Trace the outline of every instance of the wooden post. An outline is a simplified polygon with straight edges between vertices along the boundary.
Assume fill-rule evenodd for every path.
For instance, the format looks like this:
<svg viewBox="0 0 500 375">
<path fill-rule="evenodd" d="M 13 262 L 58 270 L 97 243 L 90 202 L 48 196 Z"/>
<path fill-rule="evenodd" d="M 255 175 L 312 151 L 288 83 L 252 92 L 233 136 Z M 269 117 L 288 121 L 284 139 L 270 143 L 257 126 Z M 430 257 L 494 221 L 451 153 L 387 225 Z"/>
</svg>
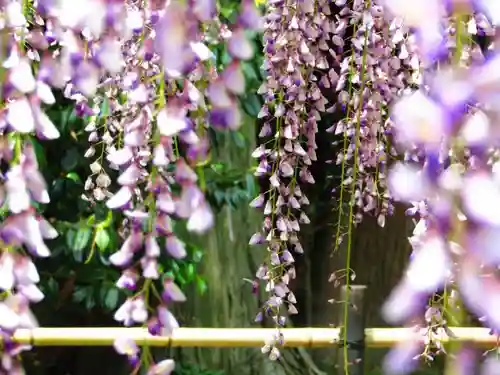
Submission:
<svg viewBox="0 0 500 375">
<path fill-rule="evenodd" d="M 364 297 L 367 286 L 361 285 L 350 285 L 348 290 L 347 286 L 342 286 L 341 294 L 343 303 L 348 304 L 347 313 L 347 327 L 343 327 L 344 323 L 344 316 L 345 310 L 342 308 L 340 327 L 342 331 L 339 344 L 338 366 L 339 374 L 345 375 L 344 348 L 342 347 L 345 334 L 347 351 L 348 375 L 363 375 L 365 348 L 365 325 L 366 319 L 364 305 Z"/>
</svg>

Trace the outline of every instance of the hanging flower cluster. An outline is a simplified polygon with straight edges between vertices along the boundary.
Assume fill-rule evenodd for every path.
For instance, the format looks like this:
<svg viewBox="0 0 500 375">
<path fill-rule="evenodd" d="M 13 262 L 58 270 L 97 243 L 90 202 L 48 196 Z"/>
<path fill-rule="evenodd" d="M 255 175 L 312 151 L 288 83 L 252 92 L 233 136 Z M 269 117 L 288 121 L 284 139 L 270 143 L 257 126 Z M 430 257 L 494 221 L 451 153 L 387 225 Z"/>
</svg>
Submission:
<svg viewBox="0 0 500 375">
<path fill-rule="evenodd" d="M 47 81 L 47 76 L 41 67 L 34 75 L 31 67 L 33 60 L 39 56 L 25 45 L 28 34 L 31 40 L 36 39 L 36 33 L 29 34 L 28 28 L 28 15 L 19 2 L 2 2 L 1 7 L 0 37 L 2 41 L 0 48 L 2 84 L 0 91 L 1 102 L 0 121 L 0 159 L 2 166 L 0 196 L 0 204 L 8 209 L 8 215 L 0 227 L 0 290 L 1 294 L 0 307 L 0 333 L 3 343 L 2 357 L 0 363 L 0 372 L 10 374 L 22 374 L 23 370 L 18 359 L 19 354 L 31 347 L 16 343 L 11 339 L 17 328 L 35 328 L 38 324 L 30 309 L 30 303 L 40 302 L 44 296 L 37 286 L 40 277 L 31 257 L 48 257 L 51 253 L 43 240 L 57 237 L 57 232 L 43 217 L 37 214 L 36 205 L 49 203 L 49 197 L 44 179 L 38 168 L 37 160 L 29 134 L 33 134 L 40 140 L 55 139 L 59 137 L 59 132 L 40 107 L 44 104 L 53 104 L 55 100 Z M 40 21 L 35 19 L 35 24 Z"/>
<path fill-rule="evenodd" d="M 261 194 L 251 203 L 252 207 L 263 208 L 265 218 L 262 230 L 252 236 L 250 245 L 266 244 L 268 256 L 257 272 L 256 278 L 265 284 L 265 289 L 269 296 L 256 320 L 270 317 L 276 325 L 278 332 L 263 348 L 263 352 L 270 354 L 270 358 L 275 359 L 279 356 L 278 348 L 282 343 L 279 328 L 285 325 L 286 315 L 297 313 L 295 296 L 289 288 L 289 281 L 295 278 L 294 258 L 292 253 L 301 254 L 303 250 L 299 237 L 300 225 L 311 222 L 303 209 L 310 203 L 301 188 L 315 182 L 309 168 L 312 163 L 317 160 L 315 135 L 318 130 L 317 125 L 322 113 L 326 111 L 327 101 L 321 90 L 335 85 L 336 75 L 329 65 L 329 59 L 334 52 L 329 42 L 333 32 L 330 5 L 327 1 L 308 1 L 298 2 L 287 0 L 269 2 L 266 17 L 264 39 L 266 80 L 259 90 L 265 102 L 259 114 L 263 124 L 259 136 L 263 142 L 251 155 L 259 161 L 255 175 L 269 181 L 269 190 Z"/>
<path fill-rule="evenodd" d="M 397 346 L 386 360 L 386 371 L 393 374 L 406 373 L 414 367 L 418 358 L 432 359 L 436 351 L 443 351 L 440 341 L 447 336 L 453 336 L 446 327 L 446 317 L 456 318 L 460 300 L 469 311 L 484 321 L 494 331 L 498 330 L 500 321 L 496 305 L 500 291 L 500 283 L 494 273 L 499 264 L 499 254 L 496 247 L 500 232 L 496 206 L 500 201 L 500 190 L 495 163 L 499 139 L 495 123 L 499 114 L 493 98 L 497 97 L 499 88 L 495 73 L 499 67 L 498 47 L 495 43 L 481 47 L 473 44 L 472 37 L 477 34 L 493 35 L 492 25 L 496 27 L 499 15 L 492 1 L 454 1 L 448 2 L 426 1 L 411 4 L 395 0 L 386 0 L 385 4 L 392 14 L 403 18 L 415 40 L 419 56 L 425 69 L 421 87 L 417 91 L 405 93 L 392 107 L 391 116 L 396 146 L 413 154 L 403 162 L 395 162 L 389 173 L 388 184 L 392 196 L 397 200 L 414 204 L 408 213 L 415 215 L 419 221 L 410 240 L 414 250 L 410 264 L 404 277 L 382 309 L 387 322 L 398 323 L 409 322 L 424 310 L 431 295 L 437 291 L 444 291 L 445 312 L 433 306 L 427 308 L 425 315 L 427 328 L 417 332 L 414 338 Z M 484 373 L 489 373 L 499 366 L 498 361 L 490 361 L 485 365 Z M 462 361 L 471 361 L 469 350 L 464 350 L 459 354 Z"/>
<path fill-rule="evenodd" d="M 239 61 L 251 58 L 254 51 L 243 33 L 244 29 L 259 30 L 261 20 L 252 2 L 243 2 L 241 17 L 234 30 L 219 31 L 228 41 L 228 49 L 234 60 L 226 70 L 219 74 L 214 70 L 213 56 L 207 45 L 207 36 L 201 32 L 203 22 L 209 29 L 217 26 L 215 3 L 205 2 L 157 4 L 151 9 L 137 8 L 142 13 L 144 24 L 140 33 L 123 43 L 124 49 L 125 68 L 105 84 L 100 102 L 110 105 L 110 116 L 104 118 L 105 125 L 100 138 L 106 143 L 105 150 L 110 167 L 120 172 L 117 182 L 121 187 L 106 203 L 109 208 L 122 210 L 125 216 L 124 224 L 127 237 L 120 250 L 111 256 L 110 262 L 124 271 L 116 286 L 135 292 L 116 312 L 115 319 L 125 325 L 148 323 L 150 333 L 156 335 L 169 335 L 179 325 L 169 309 L 171 303 L 185 301 L 184 295 L 171 277 L 160 274 L 157 260 L 161 253 L 160 238 L 168 255 L 181 260 L 186 254 L 184 245 L 173 233 L 172 218 L 187 219 L 187 229 L 201 234 L 212 226 L 214 219 L 204 195 L 194 168 L 206 160 L 208 149 L 206 130 L 207 123 L 219 129 L 236 129 L 241 121 L 236 96 L 244 91 L 245 84 Z M 117 351 L 128 356 L 133 367 L 138 365 L 138 349 L 126 338 L 118 338 L 115 344 Z M 157 291 L 152 281 L 162 278 L 163 290 L 155 315 L 150 317 L 147 308 L 152 304 L 151 291 Z M 165 360 L 150 368 L 150 374 L 169 373 L 173 370 L 173 361 Z"/>
<path fill-rule="evenodd" d="M 36 203 L 48 204 L 49 198 L 29 136 L 34 133 L 39 139 L 56 139 L 60 134 L 39 106 L 56 102 L 49 86 L 63 90 L 64 94 L 75 101 L 77 113 L 90 119 L 86 129 L 90 146 L 84 156 L 94 159 L 85 187 L 90 193 L 84 196 L 88 201 L 106 201 L 107 208 L 122 212 L 124 243 L 110 258 L 110 262 L 124 271 L 116 285 L 132 293 L 115 314 L 115 319 L 127 326 L 147 323 L 152 335 L 167 335 L 179 325 L 169 310 L 171 303 L 184 301 L 186 297 L 168 274 L 163 275 L 157 262 L 163 247 L 167 255 L 180 260 L 187 254 L 183 243 L 173 233 L 172 220 L 185 219 L 189 231 L 202 234 L 213 225 L 214 218 L 203 192 L 202 163 L 206 160 L 209 150 L 207 128 L 237 129 L 241 121 L 236 95 L 244 92 L 245 84 L 239 61 L 251 59 L 254 52 L 245 32 L 261 30 L 262 22 L 253 1 L 243 0 L 237 23 L 230 29 L 223 27 L 217 17 L 216 3 L 211 1 L 72 0 L 0 1 L 2 78 L 1 159 L 5 166 L 1 196 L 8 203 L 9 215 L 1 225 L 0 288 L 5 293 L 0 305 L 0 329 L 3 339 L 2 373 L 21 374 L 22 369 L 16 359 L 19 352 L 25 348 L 11 342 L 10 338 L 17 328 L 31 328 L 37 324 L 29 309 L 29 302 L 37 302 L 44 297 L 36 286 L 39 276 L 28 254 L 43 257 L 51 255 L 43 240 L 58 236 L 50 224 L 36 213 Z M 223 71 L 217 72 L 210 45 L 224 40 L 234 61 Z M 128 356 L 135 370 L 141 361 L 137 346 L 124 336 L 115 342 L 116 351 Z M 174 361 L 167 359 L 151 366 L 148 374 L 169 374 L 174 368 Z M 161 281 L 161 294 L 156 290 L 154 280 Z M 152 296 L 155 291 L 159 301 L 154 302 Z M 152 304 L 157 313 L 149 314 Z"/>
<path fill-rule="evenodd" d="M 345 118 L 332 126 L 329 131 L 344 136 L 342 151 L 337 156 L 336 163 L 343 166 L 341 193 L 348 188 L 355 209 L 352 218 L 355 224 L 359 224 L 366 213 L 375 214 L 380 226 L 385 226 L 385 217 L 393 212 L 393 206 L 386 188 L 387 161 L 397 153 L 389 140 L 392 126 L 387 110 L 398 95 L 417 86 L 421 78 L 419 72 L 420 62 L 416 53 L 413 39 L 409 37 L 402 26 L 402 20 L 396 17 L 388 22 L 383 2 L 377 1 L 355 1 L 349 3 L 337 2 L 343 4 L 337 24 L 338 29 L 344 30 L 349 24 L 354 25 L 349 47 L 344 53 L 340 66 L 340 76 L 335 89 L 338 93 L 338 106 L 344 112 Z M 342 241 L 342 233 L 338 234 L 337 242 Z M 345 35 L 341 35 L 341 40 L 345 40 Z"/>
</svg>

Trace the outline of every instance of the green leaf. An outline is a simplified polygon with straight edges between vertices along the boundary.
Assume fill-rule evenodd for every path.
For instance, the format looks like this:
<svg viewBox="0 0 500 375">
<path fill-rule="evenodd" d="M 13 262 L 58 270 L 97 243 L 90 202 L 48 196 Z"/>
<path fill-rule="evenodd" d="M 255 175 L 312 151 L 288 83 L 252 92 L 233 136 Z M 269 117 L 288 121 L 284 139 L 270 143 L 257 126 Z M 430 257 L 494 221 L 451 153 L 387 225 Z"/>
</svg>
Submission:
<svg viewBox="0 0 500 375">
<path fill-rule="evenodd" d="M 198 276 L 196 278 L 196 286 L 197 290 L 200 295 L 204 295 L 208 287 L 206 281 L 202 278 Z"/>
<path fill-rule="evenodd" d="M 182 287 L 183 286 L 188 282 L 186 280 L 180 273 L 176 275 L 175 279 L 178 284 Z"/>
<path fill-rule="evenodd" d="M 99 228 L 97 231 L 95 240 L 96 244 L 101 251 L 103 251 L 107 249 L 109 245 L 110 241 L 110 237 L 108 232 L 107 230 L 103 228 Z"/>
<path fill-rule="evenodd" d="M 233 10 L 225 8 L 224 8 L 222 9 L 221 10 L 221 15 L 227 19 L 229 19 L 231 16 L 233 12 Z"/>
<path fill-rule="evenodd" d="M 4 204 L 0 209 L 0 217 L 3 219 L 8 215 L 9 211 L 8 205 L 5 202 Z"/>
<path fill-rule="evenodd" d="M 193 263 L 189 263 L 186 268 L 186 281 L 189 282 L 193 281 L 193 280 L 195 276 L 195 268 Z"/>
<path fill-rule="evenodd" d="M 220 190 L 216 190 L 214 193 L 214 196 L 217 204 L 220 205 L 225 199 L 225 194 L 224 192 Z"/>
<path fill-rule="evenodd" d="M 47 289 L 45 292 L 45 294 L 56 295 L 59 291 L 59 286 L 56 280 L 52 277 L 51 276 L 48 280 L 46 285 Z"/>
<path fill-rule="evenodd" d="M 179 264 L 175 261 L 174 261 L 171 268 L 174 273 L 176 274 L 178 273 L 180 269 Z"/>
<path fill-rule="evenodd" d="M 60 246 L 56 246 L 53 250 L 52 248 L 52 257 L 56 257 L 63 253 L 66 249 L 66 247 L 64 246 L 58 245 Z"/>
<path fill-rule="evenodd" d="M 96 221 L 100 223 L 101 225 L 103 221 L 110 223 L 112 218 L 112 212 L 103 204 L 97 204 L 94 208 L 95 217 Z M 102 227 L 105 227 L 109 225 L 103 224 Z"/>
<path fill-rule="evenodd" d="M 112 263 L 109 262 L 107 255 L 106 257 L 103 252 L 98 252 L 99 258 L 102 264 L 108 266 Z"/>
<path fill-rule="evenodd" d="M 86 296 L 85 303 L 86 308 L 89 310 L 91 310 L 95 305 L 95 299 L 92 293 L 92 291 L 91 287 L 89 287 L 89 291 Z"/>
<path fill-rule="evenodd" d="M 120 240 L 120 239 L 118 236 L 118 235 L 115 230 L 113 230 L 109 232 L 108 233 L 110 237 L 110 243 L 108 247 L 112 249 L 114 249 L 118 247 Z"/>
<path fill-rule="evenodd" d="M 64 191 L 64 186 L 65 184 L 63 179 L 57 178 L 59 179 L 55 179 L 52 183 L 52 187 L 50 196 L 51 198 L 55 198 L 61 196 Z"/>
<path fill-rule="evenodd" d="M 71 149 L 67 151 L 61 162 L 61 165 L 64 170 L 69 172 L 76 168 L 78 166 L 79 156 L 80 156 L 78 150 L 74 148 L 71 148 Z"/>
<path fill-rule="evenodd" d="M 241 103 L 245 112 L 250 116 L 254 118 L 256 118 L 258 115 L 260 111 L 261 107 L 261 103 L 259 99 L 256 94 L 250 94 L 241 100 Z"/>
<path fill-rule="evenodd" d="M 74 251 L 82 251 L 88 244 L 91 238 L 92 232 L 90 228 L 86 227 L 81 227 L 77 230 L 73 229 L 68 230 L 66 234 L 66 243 L 69 248 Z"/>
<path fill-rule="evenodd" d="M 31 138 L 31 143 L 32 143 L 36 158 L 40 169 L 45 169 L 47 165 L 47 161 L 45 156 L 45 152 L 43 147 L 35 138 Z"/>
<path fill-rule="evenodd" d="M 108 290 L 105 297 L 104 304 L 105 307 L 110 310 L 114 310 L 117 306 L 119 298 L 119 294 L 118 290 L 114 287 L 113 287 L 109 289 Z"/>
<path fill-rule="evenodd" d="M 175 274 L 173 273 L 174 272 L 169 271 L 165 272 L 165 273 L 162 278 L 162 280 L 163 282 L 165 278 L 171 278 L 175 279 Z M 174 264 L 176 264 L 175 262 Z"/>
<path fill-rule="evenodd" d="M 80 287 L 76 286 L 78 287 L 75 287 L 75 290 L 72 297 L 74 302 L 78 303 L 83 302 L 87 295 L 87 291 L 86 288 Z"/>
<path fill-rule="evenodd" d="M 58 124 L 60 129 L 62 133 L 64 133 L 68 131 L 70 127 L 70 124 L 74 122 L 76 118 L 76 114 L 74 112 L 73 108 L 70 106 L 65 109 L 62 109 L 62 108 L 58 111 L 54 113 L 54 117 L 57 113 L 59 118 L 54 121 L 54 122 Z"/>
<path fill-rule="evenodd" d="M 220 173 L 224 167 L 224 165 L 220 163 L 212 163 L 214 164 L 210 165 L 210 168 L 217 173 Z"/>
<path fill-rule="evenodd" d="M 224 50 L 221 57 L 221 62 L 223 65 L 227 65 L 228 64 L 232 61 L 232 57 L 231 56 L 228 52 L 227 50 Z"/>
<path fill-rule="evenodd" d="M 259 80 L 259 75 L 252 63 L 247 62 L 243 62 L 242 67 L 242 68 L 246 81 L 255 81 Z"/>
<path fill-rule="evenodd" d="M 69 172 L 66 176 L 66 178 L 75 182 L 80 183 L 81 181 L 80 177 L 79 176 L 76 172 Z"/>
<path fill-rule="evenodd" d="M 199 263 L 202 260 L 203 256 L 203 251 L 201 250 L 195 250 L 193 254 L 193 260 L 195 263 Z"/>
<path fill-rule="evenodd" d="M 158 264 L 158 272 L 161 274 L 165 272 L 165 268 L 162 264 Z"/>
<path fill-rule="evenodd" d="M 246 182 L 247 198 L 253 197 L 256 193 L 255 178 L 252 174 L 248 173 L 246 176 Z"/>
<path fill-rule="evenodd" d="M 90 226 L 94 224 L 95 222 L 95 215 L 92 215 L 88 217 L 86 222 L 88 226 Z"/>
<path fill-rule="evenodd" d="M 83 250 L 73 250 L 72 253 L 74 260 L 80 263 L 83 262 Z"/>
<path fill-rule="evenodd" d="M 104 118 L 109 116 L 110 114 L 110 110 L 108 100 L 106 97 L 102 102 L 101 105 L 99 115 L 100 118 Z"/>
<path fill-rule="evenodd" d="M 244 148 L 246 145 L 246 140 L 244 136 L 241 132 L 232 132 L 232 139 L 236 146 L 240 148 Z"/>
</svg>

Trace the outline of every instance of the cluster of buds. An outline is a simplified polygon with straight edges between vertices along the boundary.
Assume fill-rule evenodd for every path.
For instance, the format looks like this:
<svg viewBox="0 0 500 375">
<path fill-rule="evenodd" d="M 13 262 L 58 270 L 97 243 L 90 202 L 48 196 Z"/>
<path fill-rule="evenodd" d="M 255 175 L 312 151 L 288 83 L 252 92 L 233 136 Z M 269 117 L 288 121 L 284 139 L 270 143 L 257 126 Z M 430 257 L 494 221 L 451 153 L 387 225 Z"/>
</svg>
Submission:
<svg viewBox="0 0 500 375">
<path fill-rule="evenodd" d="M 265 283 L 265 289 L 269 296 L 256 320 L 266 317 L 271 318 L 278 328 L 283 327 L 286 321 L 286 315 L 297 313 L 295 296 L 288 286 L 291 279 L 295 278 L 295 273 L 293 253 L 300 254 L 304 251 L 299 239 L 300 225 L 311 222 L 303 209 L 310 203 L 302 188 L 315 182 L 310 170 L 311 163 L 317 160 L 316 151 L 317 147 L 315 138 L 322 113 L 326 112 L 328 102 L 322 90 L 336 84 L 337 76 L 329 61 L 335 58 L 335 51 L 330 39 L 334 33 L 330 4 L 326 1 L 308 1 L 298 2 L 286 0 L 269 1 L 265 19 L 264 46 L 266 80 L 258 91 L 264 98 L 264 104 L 258 116 L 263 123 L 259 136 L 263 142 L 251 155 L 259 161 L 255 176 L 268 180 L 270 190 L 261 194 L 251 203 L 252 207 L 263 208 L 265 218 L 262 230 L 252 236 L 250 245 L 266 244 L 268 255 L 256 275 L 257 279 Z M 277 345 L 265 347 L 271 358 L 277 358 Z"/>
<path fill-rule="evenodd" d="M 351 2 L 337 1 L 341 7 L 337 28 L 342 31 L 342 40 L 346 39 L 346 29 L 349 24 L 353 25 L 352 36 L 348 35 L 349 45 L 344 46 L 340 68 L 340 76 L 335 89 L 338 93 L 338 102 L 336 106 L 345 114 L 345 118 L 332 126 L 329 130 L 344 138 L 341 152 L 337 154 L 336 165 L 343 165 L 343 174 L 340 188 L 342 197 L 344 190 L 349 189 L 351 204 L 355 208 L 351 219 L 358 225 L 366 213 L 375 215 L 380 226 L 385 226 L 386 216 L 393 213 L 393 205 L 387 190 L 387 161 L 397 153 L 389 140 L 392 126 L 388 113 L 388 109 L 396 97 L 403 92 L 410 90 L 419 84 L 421 77 L 419 73 L 420 63 L 416 53 L 414 40 L 404 31 L 401 18 L 387 20 L 383 1 L 355 1 Z M 342 239 L 341 234 L 337 239 L 339 243 Z"/>
</svg>

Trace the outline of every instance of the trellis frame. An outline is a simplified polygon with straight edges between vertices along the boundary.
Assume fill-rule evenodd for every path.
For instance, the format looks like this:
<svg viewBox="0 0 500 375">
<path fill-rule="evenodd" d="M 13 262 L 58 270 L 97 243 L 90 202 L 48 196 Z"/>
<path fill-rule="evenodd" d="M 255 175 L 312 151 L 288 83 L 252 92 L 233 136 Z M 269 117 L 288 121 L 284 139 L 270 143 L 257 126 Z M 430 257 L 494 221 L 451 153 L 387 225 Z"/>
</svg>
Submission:
<svg viewBox="0 0 500 375">
<path fill-rule="evenodd" d="M 90 327 L 42 327 L 33 329 L 17 329 L 12 338 L 19 343 L 35 346 L 111 346 L 118 337 L 132 338 L 138 346 L 167 347 L 201 347 L 210 348 L 261 347 L 276 335 L 277 329 L 270 328 L 176 328 L 170 336 L 152 336 L 147 328 L 135 327 L 106 327 L 102 328 Z M 412 328 L 365 328 L 366 317 L 364 299 L 366 286 L 360 285 L 342 286 L 342 300 L 347 302 L 339 324 L 341 328 L 345 323 L 344 316 L 347 314 L 347 327 L 345 331 L 340 328 L 284 328 L 279 330 L 283 337 L 285 347 L 317 348 L 326 348 L 343 347 L 345 342 L 347 351 L 341 350 L 338 359 L 339 369 L 343 369 L 344 355 L 347 355 L 347 363 L 351 363 L 349 373 L 353 375 L 363 375 L 365 348 L 385 348 L 409 340 L 424 340 L 424 336 Z M 488 328 L 464 327 L 449 327 L 453 337 L 447 336 L 440 337 L 443 344 L 453 341 L 468 342 L 483 348 L 490 348 L 500 344 L 499 336 L 492 335 Z"/>
<path fill-rule="evenodd" d="M 271 328 L 177 328 L 170 337 L 151 336 L 146 328 L 135 327 L 127 328 L 107 327 L 99 328 L 77 327 L 62 328 L 56 327 L 44 327 L 32 329 L 18 329 L 12 338 L 17 342 L 37 346 L 111 346 L 117 337 L 128 337 L 134 339 L 139 346 L 203 347 L 217 347 L 221 348 L 242 347 L 261 347 L 267 339 L 272 337 L 277 331 Z M 320 348 L 337 347 L 342 344 L 340 328 L 286 328 L 281 330 L 284 337 L 284 347 Z M 398 343 L 415 337 L 415 330 L 411 328 L 366 328 L 365 333 L 365 346 L 369 348 L 386 348 Z M 499 341 L 497 336 L 491 335 L 489 329 L 485 328 L 461 327 L 449 327 L 455 338 L 442 337 L 444 343 L 454 340 L 462 342 L 470 342 L 480 347 L 485 347 L 496 345 Z"/>
<path fill-rule="evenodd" d="M 41 327 L 33 329 L 19 329 L 14 333 L 13 338 L 16 342 L 36 346 L 111 346 L 117 337 L 127 337 L 132 339 L 140 346 L 203 347 L 225 348 L 237 347 L 261 347 L 278 332 L 275 328 L 176 328 L 171 336 L 154 336 L 149 333 L 147 328 L 135 327 L 63 327 Z M 350 303 L 345 311 L 348 315 L 348 322 L 345 334 L 348 345 L 357 357 L 362 356 L 364 348 L 386 348 L 406 340 L 424 338 L 412 328 L 365 328 L 364 294 L 367 286 L 357 285 L 352 285 L 348 287 L 342 287 L 342 298 Z M 343 346 L 344 341 L 342 328 L 284 328 L 279 331 L 283 335 L 285 347 L 322 348 Z M 443 336 L 441 339 L 444 344 L 451 341 L 470 342 L 479 347 L 486 347 L 500 344 L 499 336 L 491 335 L 489 329 L 476 327 L 449 327 L 454 337 Z M 342 317 L 339 325 L 344 322 Z"/>
<path fill-rule="evenodd" d="M 140 346 L 204 347 L 208 348 L 261 347 L 268 340 L 273 338 L 277 332 L 275 328 L 176 328 L 171 336 L 152 336 L 146 328 L 136 327 L 63 327 L 42 327 L 32 329 L 17 329 L 13 336 L 15 342 L 37 346 L 111 346 L 116 338 L 121 336 L 131 338 Z M 342 300 L 349 301 L 339 323 L 339 327 L 343 326 L 345 313 L 347 316 L 347 328 L 345 332 L 345 338 L 351 353 L 356 358 L 361 358 L 365 347 L 372 348 L 386 348 L 403 341 L 420 338 L 414 328 L 365 328 L 366 315 L 364 301 L 366 286 L 362 285 L 342 286 Z M 338 347 L 344 344 L 344 331 L 340 328 L 284 328 L 279 331 L 283 335 L 285 347 L 319 348 Z M 442 342 L 457 341 L 474 343 L 477 347 L 485 347 L 500 344 L 499 336 L 491 335 L 489 329 L 470 327 L 449 327 L 454 337 L 442 337 Z"/>
</svg>

